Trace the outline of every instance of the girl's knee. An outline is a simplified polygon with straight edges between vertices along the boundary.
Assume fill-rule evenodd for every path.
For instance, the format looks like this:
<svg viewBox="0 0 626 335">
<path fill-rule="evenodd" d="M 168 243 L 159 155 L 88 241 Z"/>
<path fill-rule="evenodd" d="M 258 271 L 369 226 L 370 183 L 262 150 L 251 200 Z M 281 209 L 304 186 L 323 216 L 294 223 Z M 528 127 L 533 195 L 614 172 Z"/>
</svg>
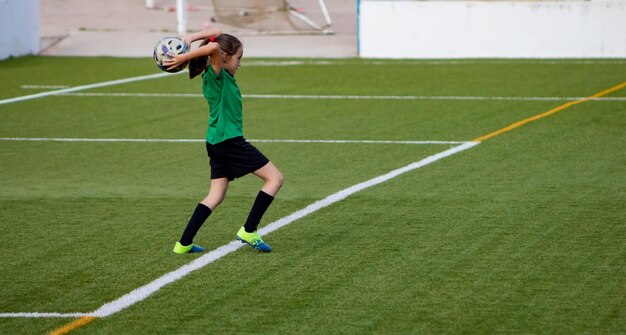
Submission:
<svg viewBox="0 0 626 335">
<path fill-rule="evenodd" d="M 269 194 L 273 196 L 275 196 L 282 186 L 284 182 L 284 178 L 282 174 L 283 173 L 277 172 L 275 173 L 268 177 L 270 178 L 265 179 L 265 185 L 262 190 Z"/>
<path fill-rule="evenodd" d="M 279 188 L 283 185 L 284 181 L 284 177 L 283 175 L 279 170 L 276 174 L 274 182 Z"/>
</svg>

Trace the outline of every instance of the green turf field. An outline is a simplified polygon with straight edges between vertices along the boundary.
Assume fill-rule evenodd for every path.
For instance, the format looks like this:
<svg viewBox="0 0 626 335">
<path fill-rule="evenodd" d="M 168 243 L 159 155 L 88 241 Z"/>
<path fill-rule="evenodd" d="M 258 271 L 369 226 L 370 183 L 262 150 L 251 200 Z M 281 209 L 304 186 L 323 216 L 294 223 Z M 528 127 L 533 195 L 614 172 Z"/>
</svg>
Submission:
<svg viewBox="0 0 626 335">
<path fill-rule="evenodd" d="M 626 90 L 622 88 L 595 100 L 582 102 L 489 139 L 480 144 L 359 191 L 264 236 L 274 251 L 262 255 L 245 246 L 159 289 L 146 298 L 73 330 L 71 334 L 482 334 L 503 333 L 626 334 Z M 205 255 L 175 255 L 172 250 L 194 208 L 208 191 L 209 171 L 203 142 L 208 114 L 198 80 L 189 81 L 184 74 L 140 80 L 8 103 L 10 98 L 159 73 L 151 59 L 26 57 L 0 61 L 0 246 L 0 334 L 45 334 L 76 320 L 81 316 L 51 317 L 45 313 L 90 313 Z M 415 61 L 330 60 L 288 61 L 245 59 L 236 77 L 244 97 L 244 134 L 280 168 L 287 181 L 261 223 L 263 227 L 338 192 L 451 149 L 518 122 L 626 82 L 626 60 L 519 60 Z M 232 242 L 262 183 L 250 175 L 231 183 L 226 200 L 200 231 L 195 242 L 210 251 Z"/>
</svg>

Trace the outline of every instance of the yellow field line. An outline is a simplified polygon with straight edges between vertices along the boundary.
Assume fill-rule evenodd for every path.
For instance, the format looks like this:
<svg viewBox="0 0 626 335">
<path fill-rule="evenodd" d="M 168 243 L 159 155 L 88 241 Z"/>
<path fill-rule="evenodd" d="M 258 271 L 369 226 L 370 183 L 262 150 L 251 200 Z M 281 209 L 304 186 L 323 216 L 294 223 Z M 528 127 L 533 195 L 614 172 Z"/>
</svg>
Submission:
<svg viewBox="0 0 626 335">
<path fill-rule="evenodd" d="M 626 87 L 626 82 L 625 82 L 605 90 L 588 97 L 566 103 L 548 111 L 520 121 L 514 123 L 508 126 L 501 129 L 475 139 L 472 141 L 480 142 L 491 138 L 509 131 L 519 127 L 526 124 L 548 116 L 556 113 L 573 106 L 593 99 L 601 97 Z"/>
<path fill-rule="evenodd" d="M 48 334 L 51 335 L 62 335 L 67 334 L 72 331 L 88 324 L 97 319 L 96 317 L 92 316 L 84 316 L 57 329 Z"/>
</svg>

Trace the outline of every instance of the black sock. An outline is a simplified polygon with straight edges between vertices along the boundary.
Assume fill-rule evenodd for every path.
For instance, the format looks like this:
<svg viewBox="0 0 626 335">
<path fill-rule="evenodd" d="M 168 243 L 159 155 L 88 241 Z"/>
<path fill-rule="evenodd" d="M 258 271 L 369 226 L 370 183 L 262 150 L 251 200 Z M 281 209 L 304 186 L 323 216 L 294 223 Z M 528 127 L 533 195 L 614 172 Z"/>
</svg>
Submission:
<svg viewBox="0 0 626 335">
<path fill-rule="evenodd" d="M 180 240 L 180 242 L 183 246 L 187 246 L 193 244 L 193 239 L 197 233 L 200 228 L 207 219 L 212 212 L 210 208 L 201 203 L 199 203 L 195 209 L 186 227 Z"/>
<path fill-rule="evenodd" d="M 271 204 L 274 198 L 270 195 L 262 191 L 259 191 L 248 217 L 246 222 L 244 228 L 246 232 L 250 233 L 255 231 L 262 217 L 267 209 Z"/>
</svg>

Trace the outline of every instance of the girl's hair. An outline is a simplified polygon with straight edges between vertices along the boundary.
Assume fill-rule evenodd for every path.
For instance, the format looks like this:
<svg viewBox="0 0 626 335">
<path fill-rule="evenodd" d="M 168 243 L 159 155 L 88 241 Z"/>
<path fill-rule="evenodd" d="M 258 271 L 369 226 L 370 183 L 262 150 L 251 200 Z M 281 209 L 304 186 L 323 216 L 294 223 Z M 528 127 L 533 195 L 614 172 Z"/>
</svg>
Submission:
<svg viewBox="0 0 626 335">
<path fill-rule="evenodd" d="M 220 50 L 231 56 L 237 53 L 237 52 L 242 46 L 241 41 L 236 37 L 229 34 L 220 34 L 214 38 L 214 42 L 218 43 Z M 189 75 L 190 79 L 192 79 L 206 70 L 208 63 L 209 57 L 201 57 L 190 60 L 189 65 Z M 209 43 L 210 39 L 206 39 L 201 42 L 200 47 L 201 47 Z"/>
</svg>

